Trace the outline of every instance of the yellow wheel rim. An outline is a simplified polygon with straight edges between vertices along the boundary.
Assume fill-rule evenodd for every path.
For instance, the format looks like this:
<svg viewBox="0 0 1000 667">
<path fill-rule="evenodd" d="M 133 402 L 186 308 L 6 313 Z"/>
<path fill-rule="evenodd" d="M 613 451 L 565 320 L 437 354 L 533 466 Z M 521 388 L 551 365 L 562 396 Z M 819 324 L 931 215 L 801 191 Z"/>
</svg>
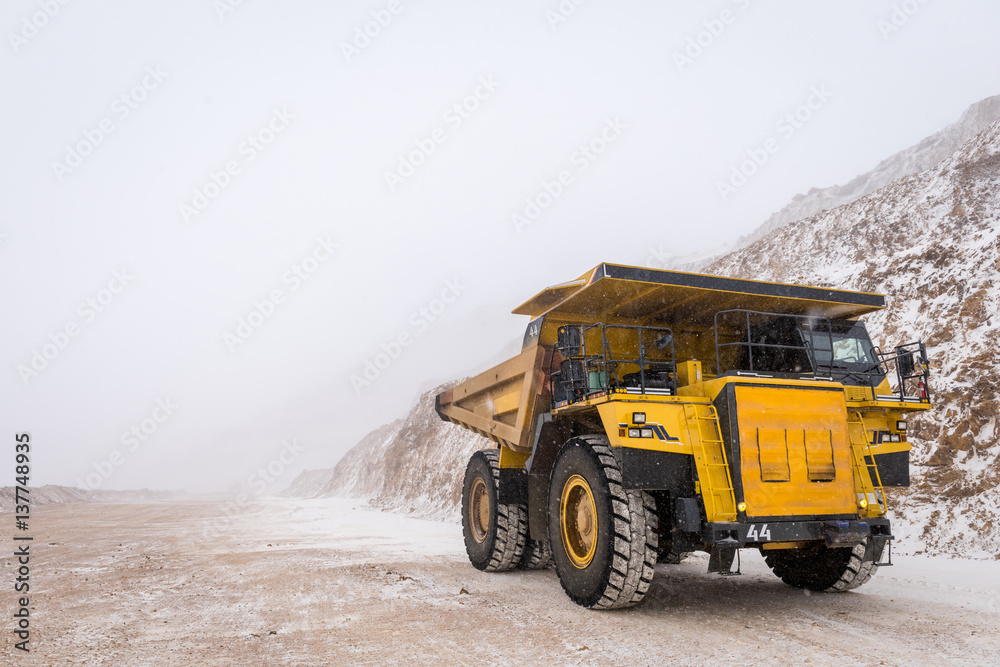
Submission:
<svg viewBox="0 0 1000 667">
<path fill-rule="evenodd" d="M 486 538 L 490 521 L 490 512 L 488 491 L 485 482 L 481 477 L 477 477 L 473 483 L 470 495 L 469 506 L 469 521 L 473 537 L 477 543 L 482 543 Z"/>
<path fill-rule="evenodd" d="M 598 529 L 596 504 L 589 483 L 581 475 L 573 475 L 565 483 L 561 494 L 560 511 L 560 520 L 563 545 L 572 564 L 579 569 L 584 569 L 592 562 L 596 549 Z"/>
</svg>

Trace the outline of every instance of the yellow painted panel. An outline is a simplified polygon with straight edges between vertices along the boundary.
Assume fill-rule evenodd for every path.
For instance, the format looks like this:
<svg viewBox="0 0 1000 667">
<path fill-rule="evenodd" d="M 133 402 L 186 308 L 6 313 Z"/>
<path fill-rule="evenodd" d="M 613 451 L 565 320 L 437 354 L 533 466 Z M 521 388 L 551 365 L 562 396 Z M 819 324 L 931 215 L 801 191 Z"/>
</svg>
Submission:
<svg viewBox="0 0 1000 667">
<path fill-rule="evenodd" d="M 856 514 L 857 510 L 845 398 L 842 391 L 815 390 L 786 387 L 739 386 L 735 388 L 741 452 L 741 471 L 744 494 L 749 516 L 770 516 Z M 786 452 L 787 478 L 777 479 L 780 459 L 779 435 Z M 828 433 L 829 455 L 823 457 L 820 432 Z M 828 481 L 823 481 L 831 466 L 836 471 L 844 471 Z"/>
<path fill-rule="evenodd" d="M 611 445 L 633 448 L 687 454 L 691 454 L 691 442 L 686 436 L 686 424 L 683 403 L 644 403 L 613 400 L 598 405 L 598 410 Z M 620 436 L 621 424 L 626 424 L 626 434 L 628 428 L 650 428 L 654 430 L 654 438 L 632 438 Z M 645 412 L 646 422 L 641 426 L 633 423 L 632 418 L 633 412 Z"/>
<path fill-rule="evenodd" d="M 683 386 L 695 384 L 702 381 L 702 366 L 700 361 L 694 360 L 688 360 L 677 363 L 677 382 L 679 386 Z"/>
<path fill-rule="evenodd" d="M 500 468 L 514 468 L 523 469 L 527 460 L 530 456 L 530 452 L 521 452 L 515 451 L 507 447 L 501 446 L 499 464 Z"/>
<path fill-rule="evenodd" d="M 836 470 L 832 440 L 832 433 L 828 430 L 805 429 L 803 432 L 808 476 L 811 482 L 832 481 L 836 476 Z"/>
<path fill-rule="evenodd" d="M 493 415 L 499 415 L 517 410 L 519 405 L 520 397 L 520 393 L 516 388 L 513 392 L 497 397 L 493 400 L 493 405 L 492 409 Z"/>
<path fill-rule="evenodd" d="M 784 429 L 776 428 L 757 428 L 756 433 L 756 441 L 758 461 L 760 469 L 762 482 L 788 482 L 790 478 L 790 471 L 788 451 Z"/>
<path fill-rule="evenodd" d="M 808 469 L 808 462 L 805 449 L 804 436 L 804 429 L 790 428 L 786 430 L 786 441 L 789 454 L 789 470 L 797 470 Z"/>
<path fill-rule="evenodd" d="M 719 432 L 718 419 L 713 407 L 705 401 L 640 402 L 631 400 L 613 400 L 597 405 L 604 426 L 612 446 L 617 446 L 693 455 L 700 482 L 695 485 L 703 495 L 708 521 L 735 521 L 736 508 L 724 450 Z M 651 438 L 628 438 L 628 428 L 653 428 L 656 434 Z M 633 423 L 633 412 L 644 412 L 646 419 L 642 426 Z M 622 428 L 627 432 L 625 437 L 620 435 Z"/>
</svg>

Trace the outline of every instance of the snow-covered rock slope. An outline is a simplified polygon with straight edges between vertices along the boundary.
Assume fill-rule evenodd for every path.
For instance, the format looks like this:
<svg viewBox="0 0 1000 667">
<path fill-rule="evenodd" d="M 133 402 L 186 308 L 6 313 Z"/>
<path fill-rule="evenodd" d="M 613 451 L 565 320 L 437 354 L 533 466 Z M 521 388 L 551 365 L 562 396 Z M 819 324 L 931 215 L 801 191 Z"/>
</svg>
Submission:
<svg viewBox="0 0 1000 667">
<path fill-rule="evenodd" d="M 703 271 L 705 267 L 729 253 L 744 247 L 786 225 L 854 201 L 901 178 L 917 174 L 936 165 L 949 157 L 964 144 L 985 130 L 1000 117 L 1000 94 L 980 101 L 970 106 L 957 121 L 917 143 L 885 159 L 871 170 L 852 179 L 847 184 L 811 188 L 808 192 L 795 195 L 787 205 L 774 213 L 752 232 L 717 248 L 708 249 L 686 256 L 664 256 L 661 250 L 647 259 L 651 266 L 684 271 Z"/>
<path fill-rule="evenodd" d="M 712 264 L 706 271 L 722 275 L 854 289 L 886 294 L 888 309 L 865 318 L 874 339 L 885 347 L 922 338 L 928 345 L 932 364 L 933 412 L 911 420 L 914 424 L 913 487 L 894 496 L 902 530 L 921 542 L 928 553 L 949 553 L 996 557 L 1000 551 L 1000 434 L 996 420 L 1000 411 L 1000 284 L 1000 121 L 995 122 L 941 163 L 918 174 L 898 180 L 854 202 L 783 227 Z"/>
<path fill-rule="evenodd" d="M 746 241 L 755 240 L 785 225 L 853 201 L 901 178 L 929 169 L 950 156 L 964 144 L 982 132 L 1000 117 L 1000 96 L 993 96 L 976 103 L 969 107 L 956 122 L 910 147 L 895 154 L 879 163 L 874 169 L 853 179 L 846 184 L 812 189 L 807 193 L 796 195 L 789 204 L 769 217 Z"/>
</svg>

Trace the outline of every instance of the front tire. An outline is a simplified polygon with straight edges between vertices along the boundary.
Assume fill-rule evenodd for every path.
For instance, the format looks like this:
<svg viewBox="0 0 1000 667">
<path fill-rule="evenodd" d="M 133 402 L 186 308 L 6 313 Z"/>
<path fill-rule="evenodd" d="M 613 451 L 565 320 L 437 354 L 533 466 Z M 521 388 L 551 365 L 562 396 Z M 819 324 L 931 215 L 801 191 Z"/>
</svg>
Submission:
<svg viewBox="0 0 1000 667">
<path fill-rule="evenodd" d="M 568 440 L 558 455 L 550 480 L 548 508 L 549 534 L 553 559 L 562 587 L 574 602 L 588 608 L 607 609 L 631 607 L 642 600 L 653 578 L 658 543 L 657 518 L 654 501 L 647 492 L 623 488 L 620 467 L 604 436 L 584 436 Z"/>
<path fill-rule="evenodd" d="M 869 581 L 877 566 L 873 560 L 865 561 L 866 543 L 861 543 L 853 547 L 829 548 L 822 544 L 809 551 L 785 550 L 765 552 L 765 561 L 775 574 L 787 585 L 819 592 L 843 592 L 857 588 Z"/>
<path fill-rule="evenodd" d="M 519 504 L 501 504 L 497 502 L 499 485 L 499 453 L 495 450 L 486 450 L 474 453 L 468 464 L 463 485 L 462 506 L 462 523 L 466 549 L 471 563 L 479 570 L 494 572 L 512 570 L 521 563 L 527 535 L 527 515 L 524 507 Z"/>
</svg>

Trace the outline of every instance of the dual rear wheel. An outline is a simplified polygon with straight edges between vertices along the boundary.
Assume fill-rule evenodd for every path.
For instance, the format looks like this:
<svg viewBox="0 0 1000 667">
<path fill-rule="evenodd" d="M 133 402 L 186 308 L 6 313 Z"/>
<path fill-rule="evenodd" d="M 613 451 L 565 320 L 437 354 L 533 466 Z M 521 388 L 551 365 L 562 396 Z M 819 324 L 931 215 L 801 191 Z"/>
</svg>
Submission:
<svg viewBox="0 0 1000 667">
<path fill-rule="evenodd" d="M 467 551 L 473 566 L 486 571 L 503 571 L 518 567 L 536 569 L 554 563 L 562 586 L 571 599 L 584 607 L 604 609 L 629 607 L 642 600 L 652 580 L 658 543 L 656 510 L 651 496 L 643 491 L 629 490 L 623 487 L 620 467 L 604 436 L 582 436 L 569 440 L 557 456 L 550 480 L 548 499 L 548 541 L 534 541 L 528 537 L 526 504 L 498 503 L 499 474 L 498 453 L 494 450 L 478 451 L 469 462 L 463 487 L 463 530 Z"/>
<path fill-rule="evenodd" d="M 462 519 L 464 540 L 471 563 L 478 569 L 491 572 L 505 571 L 517 568 L 528 569 L 539 569 L 550 566 L 551 556 L 547 542 L 536 542 L 528 537 L 527 505 L 518 503 L 499 503 L 499 453 L 495 450 L 484 450 L 473 454 L 467 467 L 463 488 L 462 507 Z"/>
</svg>

